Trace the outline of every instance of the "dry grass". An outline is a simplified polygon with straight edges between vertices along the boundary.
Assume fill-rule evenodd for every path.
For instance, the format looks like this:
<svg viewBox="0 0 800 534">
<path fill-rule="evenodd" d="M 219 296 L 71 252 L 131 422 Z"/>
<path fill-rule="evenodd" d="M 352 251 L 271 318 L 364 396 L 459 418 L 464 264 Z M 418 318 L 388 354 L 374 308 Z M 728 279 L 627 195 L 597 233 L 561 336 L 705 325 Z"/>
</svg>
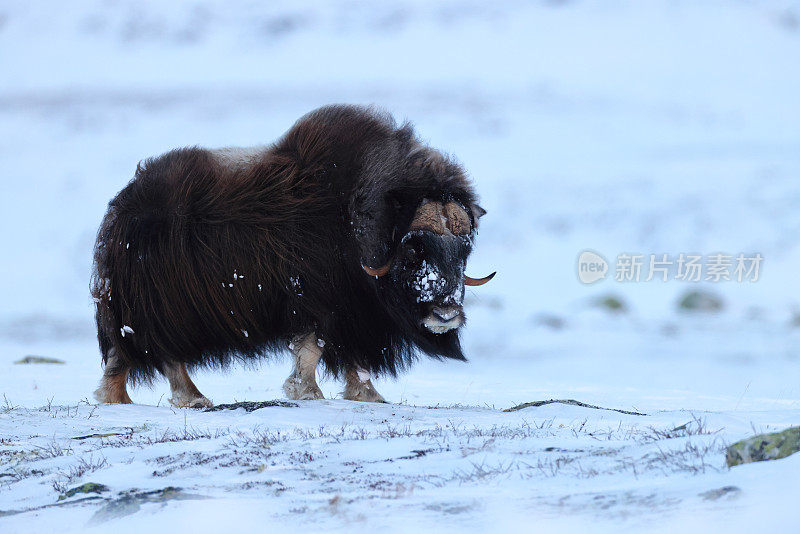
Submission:
<svg viewBox="0 0 800 534">
<path fill-rule="evenodd" d="M 557 421 L 553 419 L 504 419 L 506 424 L 475 424 L 458 420 L 393 419 L 379 424 L 343 424 L 293 428 L 245 427 L 198 428 L 187 424 L 177 428 L 127 427 L 115 432 L 95 426 L 79 425 L 75 429 L 89 429 L 97 433 L 80 436 L 56 437 L 32 447 L 22 437 L 3 437 L 0 463 L 9 466 L 0 476 L 0 491 L 11 489 L 16 482 L 31 477 L 43 477 L 59 494 L 86 475 L 124 461 L 151 464 L 153 477 L 180 477 L 187 473 L 230 470 L 231 490 L 275 486 L 275 491 L 290 492 L 294 490 L 279 480 L 260 480 L 261 474 L 275 466 L 288 466 L 301 480 L 312 481 L 319 491 L 341 491 L 342 483 L 364 493 L 364 498 L 395 498 L 416 488 L 499 483 L 514 478 L 522 480 L 563 477 L 578 479 L 618 476 L 622 474 L 669 476 L 686 473 L 696 475 L 722 469 L 722 442 L 704 420 L 693 415 L 691 420 L 677 427 L 618 422 L 615 426 L 602 426 L 602 420 Z M 49 403 L 35 412 L 65 419 L 97 418 L 95 405 L 59 407 Z M 353 441 L 376 441 L 371 451 L 387 450 L 385 455 L 362 460 L 347 454 Z M 175 443 L 182 446 L 164 448 L 161 456 L 132 459 L 129 451 L 114 451 L 129 448 L 147 450 L 158 445 Z M 65 456 L 78 456 L 75 464 L 58 471 L 37 462 Z M 425 469 L 404 469 L 404 461 L 425 463 Z M 386 464 L 398 461 L 398 469 L 387 475 Z M 7 410 L 18 410 L 6 399 Z M 22 415 L 33 416 L 34 412 L 27 411 Z"/>
<path fill-rule="evenodd" d="M 57 493 L 61 494 L 65 493 L 71 484 L 76 480 L 92 472 L 108 467 L 109 465 L 105 457 L 95 457 L 91 455 L 87 458 L 80 457 L 76 464 L 69 467 L 66 471 L 60 471 L 52 482 L 52 487 Z"/>
</svg>

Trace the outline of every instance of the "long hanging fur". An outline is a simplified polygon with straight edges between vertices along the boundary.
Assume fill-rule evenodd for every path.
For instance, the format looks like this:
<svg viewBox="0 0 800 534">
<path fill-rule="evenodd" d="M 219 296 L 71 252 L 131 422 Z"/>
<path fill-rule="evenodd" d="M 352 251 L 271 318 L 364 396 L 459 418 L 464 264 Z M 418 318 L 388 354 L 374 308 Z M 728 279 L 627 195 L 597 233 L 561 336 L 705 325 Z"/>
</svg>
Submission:
<svg viewBox="0 0 800 534">
<path fill-rule="evenodd" d="M 464 359 L 456 330 L 440 336 L 421 332 L 410 313 L 379 289 L 390 281 L 369 278 L 360 265 L 380 266 L 389 261 L 422 199 L 455 200 L 465 206 L 475 206 L 476 196 L 460 165 L 418 142 L 409 124 L 398 127 L 390 116 L 365 107 L 328 106 L 305 115 L 276 143 L 253 154 L 248 164 L 237 164 L 217 152 L 201 148 L 178 149 L 139 164 L 133 180 L 111 201 L 97 237 L 92 285 L 100 348 L 105 362 L 112 347 L 133 380 L 149 380 L 169 362 L 183 362 L 190 366 L 224 366 L 235 358 L 255 358 L 284 350 L 292 337 L 314 331 L 324 343 L 323 363 L 335 376 L 354 364 L 377 373 L 395 374 L 422 352 L 434 357 Z M 470 250 L 461 250 L 464 262 Z"/>
</svg>

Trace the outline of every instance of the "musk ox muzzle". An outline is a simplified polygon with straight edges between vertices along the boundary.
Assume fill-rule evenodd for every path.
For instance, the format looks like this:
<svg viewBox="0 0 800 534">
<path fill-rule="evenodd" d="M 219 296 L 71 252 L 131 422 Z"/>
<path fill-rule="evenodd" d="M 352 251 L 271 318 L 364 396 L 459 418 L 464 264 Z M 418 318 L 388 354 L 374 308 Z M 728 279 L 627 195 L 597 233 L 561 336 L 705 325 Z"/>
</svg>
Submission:
<svg viewBox="0 0 800 534">
<path fill-rule="evenodd" d="M 436 305 L 431 305 L 430 312 L 423 320 L 423 326 L 433 333 L 441 334 L 460 327 L 464 325 L 464 320 L 463 309 L 461 305 L 440 306 Z"/>
</svg>

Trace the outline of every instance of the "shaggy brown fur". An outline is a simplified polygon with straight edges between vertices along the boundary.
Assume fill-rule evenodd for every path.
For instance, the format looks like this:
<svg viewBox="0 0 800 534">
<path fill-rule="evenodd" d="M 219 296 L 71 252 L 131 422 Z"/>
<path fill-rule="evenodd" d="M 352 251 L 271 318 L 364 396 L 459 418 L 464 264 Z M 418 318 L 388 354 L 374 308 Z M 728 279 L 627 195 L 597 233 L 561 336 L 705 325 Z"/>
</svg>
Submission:
<svg viewBox="0 0 800 534">
<path fill-rule="evenodd" d="M 202 148 L 179 149 L 141 163 L 133 180 L 112 200 L 98 233 L 92 291 L 95 300 L 99 342 L 109 377 L 128 377 L 134 381 L 168 373 L 170 365 L 221 366 L 236 358 L 253 358 L 284 350 L 291 339 L 314 332 L 325 343 L 321 361 L 334 375 L 356 367 L 376 373 L 396 373 L 421 352 L 436 357 L 463 359 L 456 330 L 435 335 L 420 325 L 431 304 L 463 296 L 463 268 L 472 246 L 479 209 L 472 186 L 458 164 L 418 142 L 410 125 L 396 126 L 391 117 L 367 108 L 331 105 L 304 116 L 276 143 L 250 155 L 244 164 Z M 456 222 L 451 237 L 408 234 L 409 224 L 419 205 L 427 199 L 448 207 Z M 413 289 L 412 270 L 426 261 L 437 268 L 443 282 L 423 300 Z M 384 265 L 390 258 L 400 258 L 390 274 L 378 280 L 366 275 L 360 265 Z"/>
</svg>

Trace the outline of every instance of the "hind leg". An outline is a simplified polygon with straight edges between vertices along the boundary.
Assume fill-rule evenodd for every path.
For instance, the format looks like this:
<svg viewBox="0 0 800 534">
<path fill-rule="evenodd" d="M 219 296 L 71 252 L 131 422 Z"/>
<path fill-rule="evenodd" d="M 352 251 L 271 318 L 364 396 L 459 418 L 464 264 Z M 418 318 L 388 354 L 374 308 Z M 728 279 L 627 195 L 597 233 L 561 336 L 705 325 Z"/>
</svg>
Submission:
<svg viewBox="0 0 800 534">
<path fill-rule="evenodd" d="M 120 358 L 116 355 L 116 349 L 112 347 L 108 351 L 106 357 L 106 365 L 102 379 L 99 388 L 93 393 L 96 400 L 102 403 L 118 403 L 131 404 L 132 401 L 128 395 L 126 388 L 129 370 L 122 362 Z"/>
<path fill-rule="evenodd" d="M 171 397 L 168 402 L 177 407 L 204 408 L 213 407 L 213 403 L 200 392 L 189 376 L 185 364 L 181 362 L 176 363 L 166 364 L 162 372 L 168 379 L 171 390 Z"/>
<path fill-rule="evenodd" d="M 323 399 L 324 395 L 316 382 L 315 371 L 322 354 L 322 348 L 318 346 L 316 334 L 312 333 L 302 338 L 295 339 L 290 346 L 294 356 L 294 368 L 291 375 L 287 378 L 283 385 L 283 389 L 288 398 L 294 400 L 304 400 Z"/>
<path fill-rule="evenodd" d="M 346 371 L 345 378 L 346 382 L 345 389 L 343 396 L 344 399 L 357 401 L 386 403 L 387 401 L 376 390 L 371 382 L 371 377 L 369 372 L 357 367 L 351 367 Z"/>
</svg>

